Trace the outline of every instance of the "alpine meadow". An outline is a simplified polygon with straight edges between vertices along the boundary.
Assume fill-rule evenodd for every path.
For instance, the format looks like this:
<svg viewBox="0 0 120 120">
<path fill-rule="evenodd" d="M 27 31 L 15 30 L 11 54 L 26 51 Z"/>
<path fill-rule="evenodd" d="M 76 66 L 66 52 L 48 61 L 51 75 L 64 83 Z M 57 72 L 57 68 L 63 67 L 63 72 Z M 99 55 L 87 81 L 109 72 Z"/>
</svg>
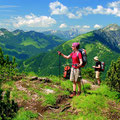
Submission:
<svg viewBox="0 0 120 120">
<path fill-rule="evenodd" d="M 1 86 L 1 90 L 0 94 L 1 98 L 1 120 L 7 120 L 11 119 L 16 120 L 22 120 L 26 119 L 31 120 L 43 119 L 48 120 L 55 120 L 53 119 L 62 120 L 110 120 L 118 120 L 120 117 L 120 73 L 119 69 L 120 63 L 120 49 L 119 45 L 120 41 L 120 27 L 115 24 L 110 24 L 104 28 L 79 35 L 71 40 L 65 41 L 62 40 L 56 36 L 48 35 L 47 36 L 41 33 L 17 31 L 15 32 L 10 32 L 4 29 L 4 35 L 0 35 L 1 43 L 1 48 L 4 49 L 0 51 L 1 67 L 0 74 Z M 72 52 L 71 45 L 75 42 L 80 42 L 80 48 L 84 48 L 87 53 L 87 64 L 82 70 L 82 94 L 71 99 L 70 100 L 69 95 L 72 91 L 72 82 L 69 81 L 69 79 L 63 79 L 63 73 L 64 67 L 68 65 L 71 66 L 71 59 L 66 60 L 57 54 L 57 51 L 60 51 L 68 56 Z M 93 60 L 94 56 L 98 56 L 100 60 L 105 62 L 105 68 L 104 72 L 101 72 L 101 79 L 102 83 L 100 86 L 96 85 L 94 71 L 92 67 L 95 63 Z M 52 49 L 49 51 L 51 47 L 47 45 L 40 47 L 37 41 L 46 43 L 48 37 L 48 41 L 53 38 L 51 43 Z M 31 48 L 32 44 L 36 48 L 32 52 L 33 54 L 30 54 L 30 52 L 27 48 Z M 16 43 L 12 44 L 9 42 L 11 39 L 21 41 L 20 43 Z M 16 56 L 17 55 L 21 55 L 22 51 L 24 51 L 23 58 Z M 39 54 L 35 50 L 42 50 Z M 15 57 L 11 60 L 11 55 L 15 55 Z M 7 93 L 4 96 L 2 95 L 3 91 Z M 1 29 L 1 33 L 3 33 L 3 29 Z M 39 38 L 35 36 L 39 34 Z M 24 55 L 28 55 L 28 57 L 24 57 Z M 20 48 L 23 49 L 20 53 Z M 46 47 L 49 49 L 45 51 Z M 45 39 L 43 41 L 43 35 Z M 17 53 L 17 54 L 10 54 L 12 53 Z M 17 57 L 16 62 L 14 61 Z M 17 45 L 19 47 L 14 47 Z M 7 53 L 9 55 L 4 55 Z M 29 52 L 25 52 L 28 50 Z M 36 52 L 36 56 L 34 53 Z"/>
<path fill-rule="evenodd" d="M 0 3 L 0 120 L 120 120 L 120 0 L 46 0 L 1 0 Z"/>
</svg>

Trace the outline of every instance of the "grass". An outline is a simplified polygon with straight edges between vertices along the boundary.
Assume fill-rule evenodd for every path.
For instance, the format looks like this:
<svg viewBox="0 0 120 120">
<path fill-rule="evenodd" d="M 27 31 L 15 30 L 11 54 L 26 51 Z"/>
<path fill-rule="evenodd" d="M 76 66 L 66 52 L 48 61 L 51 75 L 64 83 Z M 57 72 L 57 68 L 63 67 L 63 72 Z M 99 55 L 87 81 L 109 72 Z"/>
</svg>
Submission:
<svg viewBox="0 0 120 120">
<path fill-rule="evenodd" d="M 24 108 L 21 108 L 16 115 L 16 117 L 11 120 L 36 120 L 34 119 L 38 117 L 38 114 L 36 113 L 31 112 L 33 111 L 28 110 L 24 110 Z"/>
<path fill-rule="evenodd" d="M 45 100 L 43 104 L 43 106 L 49 105 L 53 105 L 57 103 L 56 102 L 57 96 L 52 94 L 48 94 L 46 95 L 45 96 Z"/>
<path fill-rule="evenodd" d="M 99 95 L 108 97 L 110 99 L 115 100 L 119 100 L 120 98 L 120 93 L 119 93 L 115 91 L 111 91 L 109 87 L 107 85 L 103 85 L 99 87 L 96 91 L 92 91 L 92 93 L 97 94 Z"/>
<path fill-rule="evenodd" d="M 81 112 L 78 114 L 78 118 L 74 120 L 89 120 L 87 119 L 92 120 L 107 120 L 107 116 L 105 115 L 103 115 L 103 111 L 108 111 L 108 109 L 112 106 L 109 106 L 108 102 L 111 101 L 113 101 L 117 99 L 117 100 L 119 99 L 118 96 L 119 93 L 114 91 L 110 91 L 109 87 L 105 86 L 107 85 L 103 85 L 95 91 L 88 91 L 92 94 L 85 94 L 87 95 L 82 94 L 78 97 L 74 97 L 72 100 L 72 107 L 77 110 Z M 117 111 L 113 108 L 112 109 L 113 111 Z"/>
<path fill-rule="evenodd" d="M 109 110 L 110 106 L 107 102 L 114 101 L 120 102 L 119 101 L 120 96 L 118 92 L 112 91 L 111 91 L 109 87 L 105 85 L 101 85 L 97 90 L 90 90 L 91 86 L 90 84 L 84 84 L 84 87 L 82 84 L 82 93 L 80 96 L 76 96 L 68 101 L 71 103 L 71 107 L 70 109 L 72 112 L 67 111 L 58 113 L 46 113 L 44 119 L 47 120 L 47 119 L 51 120 L 55 119 L 59 120 L 63 119 L 68 120 L 107 120 L 107 116 L 103 114 L 102 113 Z M 51 79 L 52 83 L 41 83 L 43 82 L 37 83 L 39 82 L 34 83 L 31 81 L 24 79 L 21 80 L 23 85 L 25 84 L 25 88 L 26 86 L 30 93 L 37 94 L 39 99 L 37 101 L 41 102 L 42 107 L 43 106 L 47 106 L 56 104 L 57 97 L 61 95 L 68 95 L 70 94 L 69 91 L 72 91 L 72 82 L 71 82 L 68 80 L 62 80 L 55 76 L 49 76 L 51 77 L 47 77 L 47 78 Z M 19 91 L 15 85 L 15 81 L 11 81 L 4 84 L 3 87 L 6 91 L 8 89 L 12 89 L 11 92 L 11 98 L 14 99 L 22 99 L 26 101 L 30 99 L 31 99 L 29 95 L 27 95 L 27 93 L 23 91 Z M 27 111 L 23 109 L 20 109 L 17 115 L 13 120 L 31 120 L 37 117 L 37 114 L 32 113 L 31 111 Z M 118 112 L 113 106 L 112 109 L 108 112 L 110 112 L 113 114 L 117 112 Z M 48 89 L 55 91 L 52 93 L 45 93 L 45 90 Z M 64 109 L 64 105 L 60 107 L 63 107 Z"/>
</svg>

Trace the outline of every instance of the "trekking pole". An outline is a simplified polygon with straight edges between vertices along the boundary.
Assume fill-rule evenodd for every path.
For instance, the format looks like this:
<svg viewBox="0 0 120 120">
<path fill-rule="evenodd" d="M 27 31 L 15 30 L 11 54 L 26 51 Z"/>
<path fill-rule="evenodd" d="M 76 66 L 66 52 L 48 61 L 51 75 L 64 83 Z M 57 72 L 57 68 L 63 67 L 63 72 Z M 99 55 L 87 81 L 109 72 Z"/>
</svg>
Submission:
<svg viewBox="0 0 120 120">
<path fill-rule="evenodd" d="M 82 79 L 81 82 L 82 80 L 83 90 L 83 91 L 86 96 L 85 92 L 86 93 L 84 88 L 84 84 Z"/>
<path fill-rule="evenodd" d="M 60 54 L 59 56 L 59 84 L 60 82 Z"/>
</svg>

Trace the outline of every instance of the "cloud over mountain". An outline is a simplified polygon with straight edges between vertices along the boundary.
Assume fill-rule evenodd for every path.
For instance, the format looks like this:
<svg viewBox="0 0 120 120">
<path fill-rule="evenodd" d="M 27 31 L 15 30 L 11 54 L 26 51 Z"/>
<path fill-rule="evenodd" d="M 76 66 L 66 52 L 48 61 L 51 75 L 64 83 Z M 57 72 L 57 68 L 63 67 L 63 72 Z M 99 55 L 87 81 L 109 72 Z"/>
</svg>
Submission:
<svg viewBox="0 0 120 120">
<path fill-rule="evenodd" d="M 26 26 L 31 27 L 48 27 L 54 24 L 56 24 L 56 20 L 50 17 L 44 16 L 37 16 L 33 14 L 29 14 L 31 15 L 26 15 L 25 17 L 21 17 L 19 16 L 13 19 L 15 19 L 15 22 L 13 23 L 14 27 Z"/>
</svg>

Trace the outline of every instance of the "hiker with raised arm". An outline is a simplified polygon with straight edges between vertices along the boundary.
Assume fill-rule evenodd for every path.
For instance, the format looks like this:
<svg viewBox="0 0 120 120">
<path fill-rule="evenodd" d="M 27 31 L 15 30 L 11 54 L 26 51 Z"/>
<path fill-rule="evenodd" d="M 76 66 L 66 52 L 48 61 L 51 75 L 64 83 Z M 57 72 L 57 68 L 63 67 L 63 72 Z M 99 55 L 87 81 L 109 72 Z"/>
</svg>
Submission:
<svg viewBox="0 0 120 120">
<path fill-rule="evenodd" d="M 68 97 L 72 97 L 71 98 L 76 95 L 76 84 L 78 84 L 78 91 L 77 95 L 80 95 L 81 93 L 81 83 L 80 79 L 81 81 L 80 75 L 81 69 L 80 69 L 82 65 L 83 61 L 82 60 L 82 56 L 78 49 L 79 49 L 80 44 L 78 43 L 74 43 L 73 42 L 72 47 L 73 52 L 69 55 L 67 55 L 69 56 L 65 55 L 59 51 L 58 50 L 58 54 L 62 56 L 67 59 L 73 58 L 72 59 L 72 66 L 70 76 L 70 81 L 74 82 L 73 83 L 73 93 Z"/>
<path fill-rule="evenodd" d="M 100 79 L 100 73 L 101 63 L 98 58 L 97 56 L 94 57 L 94 61 L 96 62 L 96 65 L 91 67 L 95 68 L 95 77 L 97 81 L 97 82 L 99 86 L 101 82 Z"/>
</svg>

